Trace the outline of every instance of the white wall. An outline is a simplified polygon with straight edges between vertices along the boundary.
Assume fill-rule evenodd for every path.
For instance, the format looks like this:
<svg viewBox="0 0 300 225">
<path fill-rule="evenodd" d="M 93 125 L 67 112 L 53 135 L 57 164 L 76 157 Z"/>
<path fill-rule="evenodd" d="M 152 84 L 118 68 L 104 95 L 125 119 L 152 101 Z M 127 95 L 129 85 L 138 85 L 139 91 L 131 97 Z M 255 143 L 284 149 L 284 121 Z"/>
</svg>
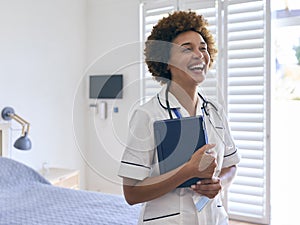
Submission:
<svg viewBox="0 0 300 225">
<path fill-rule="evenodd" d="M 127 125 L 130 111 L 134 105 L 138 104 L 139 94 L 140 45 L 139 40 L 139 0 L 13 0 L 0 0 L 0 106 L 1 110 L 6 106 L 12 106 L 16 112 L 31 123 L 30 137 L 33 143 L 33 150 L 26 152 L 18 151 L 12 147 L 13 142 L 18 136 L 20 132 L 20 127 L 16 122 L 12 122 L 12 139 L 10 145 L 10 157 L 20 161 L 38 170 L 47 162 L 49 166 L 55 166 L 81 169 L 81 187 L 93 190 L 117 193 L 121 192 L 120 178 L 116 177 L 127 134 Z M 120 73 L 124 74 L 124 88 L 123 99 L 106 101 L 108 105 L 108 116 L 107 120 L 101 120 L 95 110 L 89 107 L 89 103 L 98 103 L 88 99 L 88 76 L 92 74 L 104 74 Z M 118 107 L 118 113 L 113 113 L 112 107 Z M 87 168 L 85 173 L 85 164 Z"/>
<path fill-rule="evenodd" d="M 81 169 L 81 173 L 84 174 L 84 167 L 77 146 L 73 130 L 73 113 L 85 117 L 83 108 L 73 111 L 74 96 L 86 65 L 86 54 L 87 4 L 86 0 L 0 0 L 0 109 L 6 106 L 12 106 L 18 114 L 31 123 L 30 137 L 33 144 L 32 151 L 23 152 L 10 148 L 10 156 L 36 169 L 41 169 L 42 162 L 48 162 L 50 166 L 57 166 Z M 20 130 L 12 130 L 12 140 L 19 135 Z M 77 137 L 78 142 L 83 146 L 87 138 Z M 14 129 L 19 129 L 18 123 L 12 123 Z M 80 122 L 80 129 L 85 130 L 85 124 Z"/>
<path fill-rule="evenodd" d="M 139 86 L 140 52 L 141 54 L 139 39 L 139 0 L 128 0 L 124 1 L 114 0 L 88 0 L 88 65 L 85 79 L 82 83 L 82 88 L 87 87 L 88 79 L 89 75 L 96 75 L 120 73 L 124 75 L 124 86 L 123 99 L 113 100 L 105 100 L 108 105 L 108 118 L 102 121 L 94 108 L 89 108 L 89 150 L 86 154 L 85 158 L 87 159 L 88 167 L 87 171 L 88 177 L 87 185 L 89 190 L 95 190 L 113 193 L 121 193 L 121 181 L 117 174 L 120 160 L 124 147 L 128 130 L 127 126 L 132 108 L 139 100 Z M 113 113 L 113 107 L 118 107 L 118 113 Z M 89 100 L 89 103 L 100 103 L 96 101 Z"/>
<path fill-rule="evenodd" d="M 298 216 L 299 210 L 298 204 L 300 199 L 298 192 L 299 160 L 300 156 L 299 141 L 299 130 L 300 122 L 299 118 L 300 106 L 300 102 L 291 100 L 274 100 L 272 103 L 272 112 L 271 116 L 272 120 L 272 128 L 271 132 L 272 136 L 271 161 L 271 219 L 271 225 L 280 225 L 284 224 L 289 225 L 297 224 L 299 220 Z"/>
<path fill-rule="evenodd" d="M 32 150 L 25 152 L 16 150 L 12 146 L 13 142 L 18 136 L 20 132 L 20 127 L 16 122 L 12 122 L 12 135 L 9 152 L 11 157 L 39 170 L 45 161 L 50 166 L 55 166 L 81 169 L 81 188 L 117 193 L 121 192 L 120 178 L 116 175 L 126 139 L 129 114 L 135 104 L 139 104 L 139 71 L 140 67 L 139 18 L 139 0 L 12 0 L 0 0 L 0 106 L 1 110 L 6 106 L 12 106 L 19 115 L 23 117 L 31 123 L 30 137 L 33 144 Z M 123 99 L 106 101 L 108 105 L 108 116 L 107 120 L 101 120 L 95 110 L 89 107 L 89 103 L 98 103 L 88 99 L 88 77 L 92 74 L 112 74 L 121 72 L 124 76 L 124 88 Z M 113 113 L 112 107 L 118 107 L 118 113 Z"/>
</svg>

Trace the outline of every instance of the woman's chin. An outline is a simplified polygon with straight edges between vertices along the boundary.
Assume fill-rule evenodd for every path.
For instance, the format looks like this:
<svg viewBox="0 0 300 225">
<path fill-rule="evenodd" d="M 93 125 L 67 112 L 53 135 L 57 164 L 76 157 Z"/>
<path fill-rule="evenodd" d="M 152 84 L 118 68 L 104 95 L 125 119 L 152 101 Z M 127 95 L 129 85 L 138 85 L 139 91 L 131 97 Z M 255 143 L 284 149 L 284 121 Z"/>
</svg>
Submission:
<svg viewBox="0 0 300 225">
<path fill-rule="evenodd" d="M 192 74 L 191 76 L 194 81 L 198 84 L 202 83 L 205 79 L 206 77 L 204 73 L 198 73 L 196 74 Z"/>
</svg>

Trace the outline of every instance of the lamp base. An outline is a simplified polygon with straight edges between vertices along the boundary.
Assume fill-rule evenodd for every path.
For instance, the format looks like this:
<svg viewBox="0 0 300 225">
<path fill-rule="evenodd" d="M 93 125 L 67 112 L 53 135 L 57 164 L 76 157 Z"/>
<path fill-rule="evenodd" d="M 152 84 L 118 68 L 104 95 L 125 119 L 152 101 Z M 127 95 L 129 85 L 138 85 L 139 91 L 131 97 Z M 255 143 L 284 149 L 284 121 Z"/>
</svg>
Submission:
<svg viewBox="0 0 300 225">
<path fill-rule="evenodd" d="M 13 108 L 9 107 L 5 107 L 2 111 L 1 115 L 3 119 L 8 121 L 12 119 L 11 116 L 12 115 L 16 114 L 15 113 Z"/>
</svg>

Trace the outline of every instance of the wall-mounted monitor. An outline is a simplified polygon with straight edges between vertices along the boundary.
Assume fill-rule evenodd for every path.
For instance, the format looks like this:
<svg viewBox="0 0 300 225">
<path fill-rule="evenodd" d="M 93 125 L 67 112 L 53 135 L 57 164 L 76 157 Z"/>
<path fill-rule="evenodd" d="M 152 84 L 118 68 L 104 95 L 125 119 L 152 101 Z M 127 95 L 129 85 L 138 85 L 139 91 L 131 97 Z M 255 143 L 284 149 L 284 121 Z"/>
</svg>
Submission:
<svg viewBox="0 0 300 225">
<path fill-rule="evenodd" d="M 121 74 L 116 74 L 112 75 L 91 75 L 89 81 L 89 98 L 94 99 L 109 99 L 122 98 L 123 96 L 123 75 Z"/>
</svg>

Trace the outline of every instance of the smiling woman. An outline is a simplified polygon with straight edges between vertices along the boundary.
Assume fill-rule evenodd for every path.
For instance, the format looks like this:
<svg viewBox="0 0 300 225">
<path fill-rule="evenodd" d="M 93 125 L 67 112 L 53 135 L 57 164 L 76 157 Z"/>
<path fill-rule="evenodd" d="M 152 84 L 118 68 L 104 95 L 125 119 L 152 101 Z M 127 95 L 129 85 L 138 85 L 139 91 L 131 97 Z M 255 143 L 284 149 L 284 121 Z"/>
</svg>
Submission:
<svg viewBox="0 0 300 225">
<path fill-rule="evenodd" d="M 154 27 L 145 44 L 145 59 L 152 76 L 163 85 L 162 89 L 146 103 L 135 110 L 130 122 L 130 132 L 121 163 L 119 174 L 123 179 L 123 189 L 126 200 L 130 204 L 144 203 L 140 216 L 139 224 L 179 224 L 224 225 L 228 224 L 228 216 L 222 204 L 221 190 L 229 186 L 236 172 L 236 165 L 239 161 L 239 155 L 236 149 L 229 131 L 224 111 L 217 102 L 211 103 L 215 108 L 218 115 L 225 122 L 220 139 L 215 131 L 216 127 L 210 122 L 213 117 L 209 114 L 204 113 L 203 103 L 208 102 L 198 91 L 198 87 L 205 79 L 208 71 L 216 55 L 216 50 L 213 37 L 207 28 L 207 22 L 203 16 L 190 11 L 177 11 L 161 19 Z M 192 151 L 192 156 L 166 172 L 160 170 L 158 147 L 154 145 L 154 121 L 168 121 L 173 119 L 181 124 L 175 131 L 181 134 L 176 150 L 181 155 L 187 155 Z M 204 121 L 208 144 L 199 148 L 195 146 L 189 147 L 184 141 L 180 142 L 186 135 L 190 137 L 198 137 L 194 129 L 185 130 L 183 124 L 187 117 L 202 117 Z M 203 178 L 200 182 L 194 182 L 189 186 L 180 186 L 192 178 Z M 233 148 L 226 148 L 224 139 L 230 139 Z M 170 149 L 172 158 L 177 154 Z"/>
</svg>

